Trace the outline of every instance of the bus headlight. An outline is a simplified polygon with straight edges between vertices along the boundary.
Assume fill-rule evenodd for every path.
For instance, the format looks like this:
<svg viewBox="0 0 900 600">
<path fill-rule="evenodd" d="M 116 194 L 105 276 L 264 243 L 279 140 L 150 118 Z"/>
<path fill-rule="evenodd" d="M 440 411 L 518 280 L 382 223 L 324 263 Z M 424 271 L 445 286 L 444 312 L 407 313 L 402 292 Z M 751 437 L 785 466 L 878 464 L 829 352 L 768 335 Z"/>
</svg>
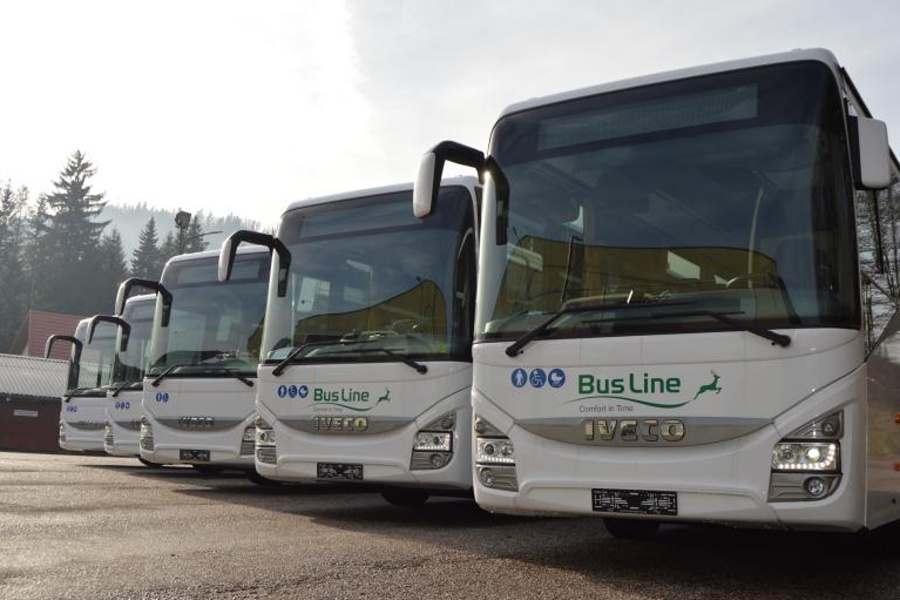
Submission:
<svg viewBox="0 0 900 600">
<path fill-rule="evenodd" d="M 243 431 L 239 454 L 242 456 L 252 456 L 254 453 L 256 433 L 256 430 L 255 426 L 245 427 L 244 433 Z"/>
<path fill-rule="evenodd" d="M 809 422 L 791 432 L 783 439 L 776 443 L 772 451 L 769 496 L 769 502 L 808 500 L 817 500 L 827 497 L 835 491 L 840 483 L 841 475 L 840 439 L 843 434 L 843 411 L 837 411 Z"/>
<path fill-rule="evenodd" d="M 513 442 L 497 428 L 482 418 L 476 415 L 474 420 L 475 446 L 475 467 L 478 480 L 486 487 L 511 491 L 518 491 L 515 464 L 515 452 Z"/>
<path fill-rule="evenodd" d="M 256 458 L 259 462 L 273 465 L 277 464 L 277 459 L 275 431 L 263 418 L 258 416 L 255 422 L 254 432 L 255 436 L 255 446 Z"/>
<path fill-rule="evenodd" d="M 140 443 L 141 449 L 148 451 L 153 451 L 155 446 L 151 422 L 145 417 L 141 417 L 140 424 Z"/>
<path fill-rule="evenodd" d="M 410 470 L 433 470 L 445 467 L 451 460 L 453 456 L 453 433 L 455 429 L 456 420 L 455 413 L 447 413 L 427 424 L 414 435 L 410 465 Z"/>
<path fill-rule="evenodd" d="M 419 431 L 414 438 L 413 451 L 439 451 L 450 452 L 452 448 L 452 434 L 447 432 L 435 432 Z"/>
</svg>

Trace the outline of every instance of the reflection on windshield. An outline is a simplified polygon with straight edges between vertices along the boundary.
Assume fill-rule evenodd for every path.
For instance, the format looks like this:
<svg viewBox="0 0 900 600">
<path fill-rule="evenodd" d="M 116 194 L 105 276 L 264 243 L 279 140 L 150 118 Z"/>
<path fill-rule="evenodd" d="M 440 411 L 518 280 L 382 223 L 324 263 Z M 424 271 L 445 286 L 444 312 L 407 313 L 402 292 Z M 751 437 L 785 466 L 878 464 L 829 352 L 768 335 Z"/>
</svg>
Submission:
<svg viewBox="0 0 900 600">
<path fill-rule="evenodd" d="M 107 323 L 99 323 L 96 329 L 91 343 L 87 343 L 87 328 L 79 324 L 76 335 L 84 343 L 78 363 L 74 361 L 75 351 L 73 347 L 69 367 L 69 376 L 66 396 L 105 396 L 105 391 L 110 383 L 117 329 L 115 325 Z"/>
<path fill-rule="evenodd" d="M 131 328 L 126 351 L 117 351 L 115 355 L 112 378 L 112 388 L 140 387 L 145 372 L 152 328 L 152 322 L 155 300 L 142 300 L 138 302 L 132 301 L 128 303 L 122 316 Z M 117 339 L 116 348 L 118 349 L 122 333 L 121 330 Z"/>
<path fill-rule="evenodd" d="M 478 330 L 486 337 L 515 338 L 539 325 L 550 314 L 577 307 L 608 309 L 602 319 L 590 311 L 572 311 L 553 325 L 559 335 L 595 335 L 722 330 L 730 327 L 714 314 L 725 314 L 761 328 L 829 326 L 856 327 L 859 319 L 852 237 L 852 197 L 847 175 L 841 106 L 833 77 L 823 65 L 805 63 L 713 76 L 574 101 L 512 115 L 498 125 L 492 150 L 510 185 L 508 241 L 483 262 L 482 290 L 497 290 L 479 305 Z M 690 314 L 656 311 L 653 320 L 632 311 L 618 315 L 608 310 L 615 307 L 672 302 L 696 306 Z M 626 123 L 612 117 L 628 113 Z"/>
<path fill-rule="evenodd" d="M 470 263 L 474 258 L 474 246 L 471 241 L 463 243 L 466 222 L 471 227 L 471 199 L 465 188 L 455 188 L 454 193 L 442 193 L 435 213 L 424 221 L 413 218 L 410 192 L 343 201 L 296 210 L 286 215 L 278 235 L 290 247 L 292 258 L 288 298 L 271 297 L 266 337 L 267 360 L 283 360 L 297 348 L 307 345 L 296 357 L 326 361 L 364 360 L 369 361 L 396 359 L 396 355 L 436 358 L 462 354 L 471 342 L 471 328 L 463 323 L 472 309 Z"/>
<path fill-rule="evenodd" d="M 162 309 L 162 298 L 157 298 L 150 366 L 147 375 L 154 377 L 169 369 L 172 376 L 211 375 L 226 376 L 224 368 L 247 375 L 256 375 L 265 311 L 265 297 L 268 283 L 269 257 L 268 253 L 238 253 L 231 280 L 225 283 L 217 282 L 215 257 L 173 263 L 164 271 L 162 283 L 173 295 L 169 325 L 164 328 L 159 326 Z"/>
</svg>

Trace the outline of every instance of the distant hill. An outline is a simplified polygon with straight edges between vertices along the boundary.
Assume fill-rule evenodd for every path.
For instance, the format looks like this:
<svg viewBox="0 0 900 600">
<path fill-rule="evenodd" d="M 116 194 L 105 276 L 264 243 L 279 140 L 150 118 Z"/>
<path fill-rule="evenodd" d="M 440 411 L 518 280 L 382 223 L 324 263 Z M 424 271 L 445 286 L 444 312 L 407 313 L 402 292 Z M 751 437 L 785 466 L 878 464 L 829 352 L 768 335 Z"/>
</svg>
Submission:
<svg viewBox="0 0 900 600">
<path fill-rule="evenodd" d="M 130 263 L 133 250 L 137 248 L 140 232 L 154 216 L 160 244 L 163 242 L 169 232 L 175 230 L 175 211 L 151 208 L 145 204 L 129 205 L 115 205 L 107 204 L 98 218 L 98 221 L 110 220 L 107 231 L 116 228 L 122 236 L 126 260 Z M 199 219 L 204 232 L 220 231 L 221 233 L 205 235 L 203 239 L 209 243 L 208 249 L 218 248 L 226 237 L 238 229 L 261 230 L 259 221 L 249 220 L 235 215 L 217 216 L 200 210 L 195 216 Z"/>
</svg>

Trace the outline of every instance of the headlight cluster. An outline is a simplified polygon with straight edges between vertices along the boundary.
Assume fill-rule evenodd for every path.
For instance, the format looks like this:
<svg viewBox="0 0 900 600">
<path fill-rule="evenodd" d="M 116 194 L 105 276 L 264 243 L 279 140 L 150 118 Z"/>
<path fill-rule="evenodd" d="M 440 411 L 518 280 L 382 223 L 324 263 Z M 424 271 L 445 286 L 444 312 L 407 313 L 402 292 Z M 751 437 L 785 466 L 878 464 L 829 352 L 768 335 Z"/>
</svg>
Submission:
<svg viewBox="0 0 900 600">
<path fill-rule="evenodd" d="M 840 440 L 843 434 L 843 411 L 837 411 L 807 423 L 793 431 L 775 445 L 772 452 L 769 494 L 769 502 L 820 500 L 832 494 L 839 485 L 842 473 L 841 469 Z"/>
<path fill-rule="evenodd" d="M 453 456 L 453 439 L 456 422 L 455 413 L 448 413 L 423 426 L 414 436 L 410 466 L 410 470 L 433 470 L 445 467 L 451 460 Z"/>
<path fill-rule="evenodd" d="M 155 446 L 151 422 L 146 417 L 142 417 L 140 423 L 140 444 L 142 450 L 149 451 L 153 451 Z"/>
<path fill-rule="evenodd" d="M 480 482 L 487 487 L 511 491 L 517 491 L 518 487 L 516 478 L 515 459 L 515 452 L 513 443 L 504 433 L 484 419 L 476 415 L 474 420 L 476 473 Z"/>
<path fill-rule="evenodd" d="M 277 464 L 277 456 L 275 436 L 275 430 L 263 418 L 258 416 L 255 422 L 255 427 L 253 428 L 256 457 L 259 462 L 273 465 Z"/>
<path fill-rule="evenodd" d="M 244 428 L 246 429 L 243 432 L 239 454 L 242 456 L 251 456 L 254 454 L 256 433 L 255 425 Z"/>
<path fill-rule="evenodd" d="M 105 427 L 104 444 L 111 447 L 114 443 L 114 434 L 111 422 L 106 422 Z"/>
</svg>

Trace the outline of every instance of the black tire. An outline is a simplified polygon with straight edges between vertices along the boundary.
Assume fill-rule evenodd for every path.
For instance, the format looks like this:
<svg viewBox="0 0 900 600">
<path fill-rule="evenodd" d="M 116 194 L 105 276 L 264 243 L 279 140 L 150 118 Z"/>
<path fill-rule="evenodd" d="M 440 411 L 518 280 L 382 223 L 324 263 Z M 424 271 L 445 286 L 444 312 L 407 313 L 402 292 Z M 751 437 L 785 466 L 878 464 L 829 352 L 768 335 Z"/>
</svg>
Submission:
<svg viewBox="0 0 900 600">
<path fill-rule="evenodd" d="M 246 470 L 245 473 L 246 477 L 252 482 L 257 485 L 264 486 L 277 486 L 282 485 L 283 482 L 271 479 L 263 476 L 254 470 Z"/>
<path fill-rule="evenodd" d="M 643 540 L 654 540 L 660 524 L 658 521 L 621 518 L 604 518 L 603 521 L 608 532 L 614 537 L 620 539 Z"/>
<path fill-rule="evenodd" d="M 164 465 L 161 464 L 152 462 L 145 459 L 141 457 L 137 457 L 138 461 L 143 465 L 146 467 L 154 469 L 156 468 L 160 468 Z"/>
<path fill-rule="evenodd" d="M 214 475 L 222 473 L 225 470 L 224 467 L 214 465 L 200 464 L 191 464 L 192 468 L 200 473 L 207 475 Z"/>
<path fill-rule="evenodd" d="M 383 497 L 388 503 L 399 506 L 421 506 L 427 501 L 430 495 L 427 491 L 412 489 L 398 489 L 387 489 L 381 492 Z"/>
</svg>

